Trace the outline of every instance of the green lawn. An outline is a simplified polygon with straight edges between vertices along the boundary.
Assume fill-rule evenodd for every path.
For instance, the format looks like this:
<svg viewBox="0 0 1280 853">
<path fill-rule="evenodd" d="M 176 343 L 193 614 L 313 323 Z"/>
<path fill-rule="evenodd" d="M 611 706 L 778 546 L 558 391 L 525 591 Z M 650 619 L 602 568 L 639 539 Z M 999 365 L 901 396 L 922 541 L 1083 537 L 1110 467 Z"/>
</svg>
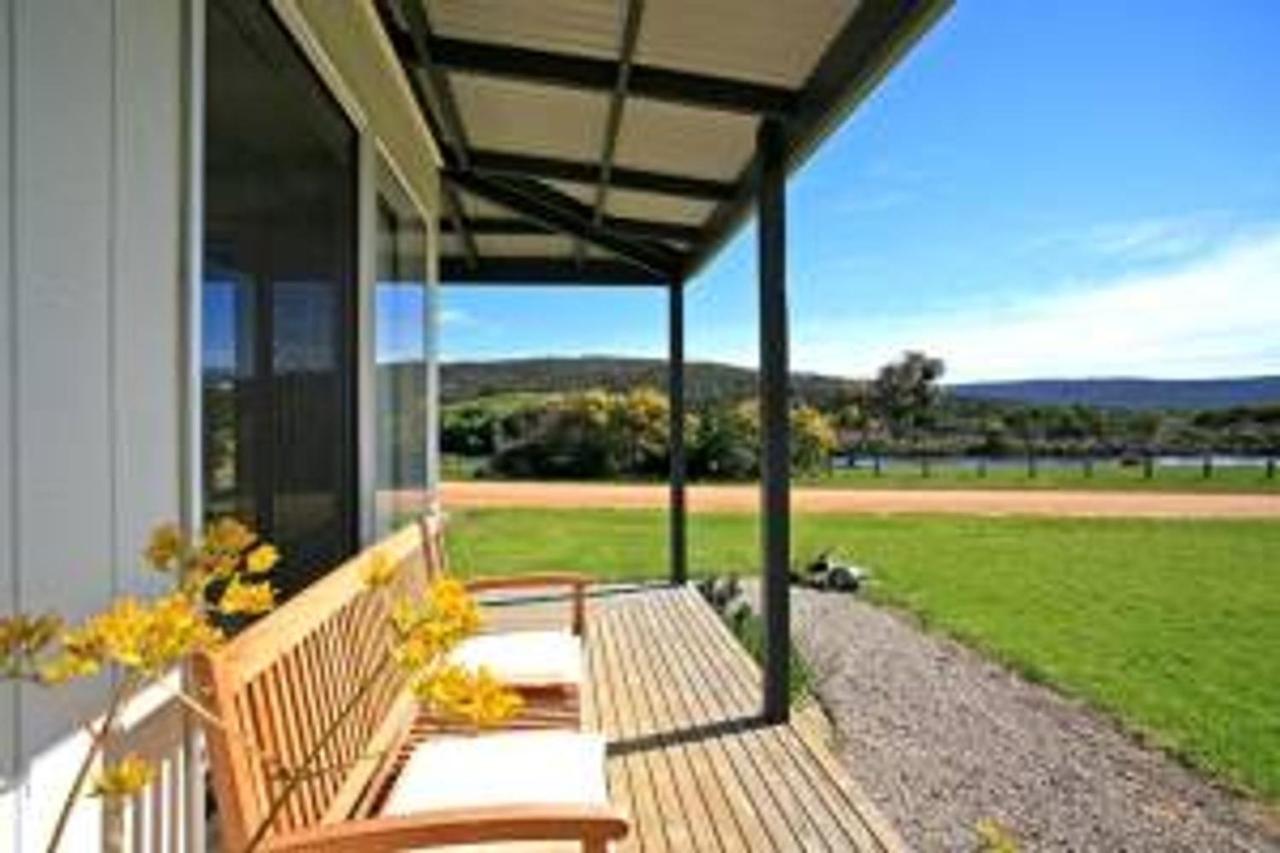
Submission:
<svg viewBox="0 0 1280 853">
<path fill-rule="evenodd" d="M 831 545 L 874 571 L 873 597 L 909 609 L 929 625 L 978 646 L 1028 675 L 1083 697 L 1179 755 L 1275 801 L 1280 799 L 1280 522 L 1248 521 L 813 516 L 795 519 L 795 554 L 804 557 Z M 479 510 L 454 513 L 450 547 L 455 565 L 461 573 L 572 569 L 610 580 L 663 577 L 665 560 L 665 514 L 659 511 L 579 511 Z M 693 515 L 690 532 L 691 562 L 696 572 L 753 571 L 759 534 L 753 517 L 738 515 Z"/>
</svg>

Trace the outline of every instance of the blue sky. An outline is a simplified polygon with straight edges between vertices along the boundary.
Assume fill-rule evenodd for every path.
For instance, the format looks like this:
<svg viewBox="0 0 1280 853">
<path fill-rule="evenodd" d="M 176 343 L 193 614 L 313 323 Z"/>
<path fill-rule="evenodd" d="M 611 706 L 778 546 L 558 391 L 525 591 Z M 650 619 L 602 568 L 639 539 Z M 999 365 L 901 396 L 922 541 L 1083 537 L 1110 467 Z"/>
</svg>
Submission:
<svg viewBox="0 0 1280 853">
<path fill-rule="evenodd" d="M 951 380 L 1120 375 L 1191 377 L 1280 372 L 1280 3 L 1275 0 L 1075 0 L 1071 2 L 963 0 L 789 184 L 789 271 L 794 368 L 863 376 L 905 348 L 923 348 L 946 359 Z M 452 288 L 444 294 L 444 359 L 594 353 L 661 355 L 665 349 L 665 295 L 650 291 Z M 756 360 L 754 231 L 748 227 L 688 289 L 688 357 L 751 364 Z"/>
</svg>

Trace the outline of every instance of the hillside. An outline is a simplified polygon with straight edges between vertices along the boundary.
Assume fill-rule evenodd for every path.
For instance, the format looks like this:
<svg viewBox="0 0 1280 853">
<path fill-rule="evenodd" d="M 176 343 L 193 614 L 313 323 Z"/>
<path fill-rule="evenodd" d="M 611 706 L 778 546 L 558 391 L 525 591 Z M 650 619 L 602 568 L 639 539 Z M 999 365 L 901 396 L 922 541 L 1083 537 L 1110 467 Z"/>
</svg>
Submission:
<svg viewBox="0 0 1280 853">
<path fill-rule="evenodd" d="M 592 388 L 619 391 L 646 385 L 664 389 L 668 380 L 666 361 L 653 359 L 600 357 L 523 359 L 479 362 L 451 362 L 442 365 L 442 397 L 446 404 L 484 396 L 530 392 L 567 392 Z M 686 399 L 694 406 L 715 402 L 748 398 L 756 394 L 756 372 L 750 369 L 710 362 L 687 362 L 685 375 Z M 815 403 L 827 402 L 856 388 L 858 383 L 852 380 L 809 374 L 797 374 L 793 379 L 798 394 Z"/>
<path fill-rule="evenodd" d="M 1280 376 L 1196 380 L 1157 380 L 1130 378 L 1068 380 L 1036 380 L 955 385 L 951 390 L 959 396 L 967 398 L 1047 405 L 1076 404 L 1106 408 L 1197 410 L 1247 406 L 1280 401 Z"/>
<path fill-rule="evenodd" d="M 1215 409 L 1280 401 L 1280 376 L 1194 380 L 1154 380 L 1131 378 L 1062 380 L 1034 380 L 950 385 L 949 390 L 959 398 L 1051 405 L 1079 404 L 1102 407 L 1138 409 Z M 442 364 L 442 395 L 446 404 L 490 395 L 532 392 L 565 392 L 590 388 L 622 390 L 646 384 L 663 389 L 666 383 L 666 362 L 658 359 L 598 357 L 521 359 L 479 362 L 455 362 Z M 711 362 L 689 362 L 686 367 L 686 393 L 691 405 L 746 398 L 756 394 L 756 372 L 752 369 Z M 798 395 L 820 406 L 859 387 L 859 380 L 813 374 L 797 374 L 793 379 Z"/>
</svg>

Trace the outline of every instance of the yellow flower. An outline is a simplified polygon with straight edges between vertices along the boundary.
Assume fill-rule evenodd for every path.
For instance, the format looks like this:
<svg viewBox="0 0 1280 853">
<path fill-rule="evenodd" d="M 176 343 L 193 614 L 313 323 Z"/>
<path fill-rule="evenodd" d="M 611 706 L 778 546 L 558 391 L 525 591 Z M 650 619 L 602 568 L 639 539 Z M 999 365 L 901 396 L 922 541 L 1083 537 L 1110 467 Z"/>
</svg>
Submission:
<svg viewBox="0 0 1280 853">
<path fill-rule="evenodd" d="M 60 618 L 53 614 L 34 616 L 23 613 L 8 617 L 0 617 L 0 662 L 7 662 L 11 659 L 33 656 L 43 650 L 57 635 L 62 626 Z"/>
<path fill-rule="evenodd" d="M 249 574 L 262 574 L 268 572 L 279 562 L 280 556 L 278 551 L 272 544 L 262 544 L 252 550 L 246 559 L 246 567 Z"/>
<path fill-rule="evenodd" d="M 95 674 L 104 665 L 110 663 L 152 675 L 159 674 L 192 653 L 215 646 L 223 639 L 219 630 L 208 623 L 200 607 L 192 597 L 182 593 L 172 593 L 145 604 L 133 598 L 120 598 L 103 612 L 91 617 L 79 626 L 63 633 L 61 653 L 41 671 L 41 675 L 47 682 L 58 683 L 71 678 Z"/>
<path fill-rule="evenodd" d="M 474 633 L 480 626 L 480 617 L 478 608 L 463 584 L 455 579 L 443 578 L 432 583 L 427 596 L 433 614 L 437 619 L 450 625 L 458 641 Z"/>
<path fill-rule="evenodd" d="M 218 609 L 224 614 L 230 615 L 239 614 L 254 615 L 264 613 L 272 609 L 275 605 L 274 592 L 269 582 L 255 583 L 242 583 L 238 577 L 231 580 L 223 592 L 218 604 Z"/>
<path fill-rule="evenodd" d="M 212 581 L 230 578 L 236 571 L 239 564 L 239 558 L 237 554 L 214 551 L 210 552 L 206 551 L 198 556 L 193 562 L 191 568 L 192 575 L 191 579 L 197 586 L 202 587 Z"/>
<path fill-rule="evenodd" d="M 186 539 L 179 525 L 168 523 L 157 527 L 152 531 L 149 543 L 144 553 L 147 560 L 152 567 L 160 571 L 167 571 L 172 568 L 174 561 L 186 550 Z"/>
<path fill-rule="evenodd" d="M 367 560 L 361 571 L 361 577 L 364 584 L 370 588 L 378 588 L 387 586 L 394 581 L 398 573 L 398 566 L 390 561 L 381 551 L 374 551 Z"/>
<path fill-rule="evenodd" d="M 40 667 L 38 674 L 40 681 L 47 685 L 59 685 L 74 678 L 87 677 L 97 674 L 101 669 L 101 662 L 97 659 L 69 653 L 64 653 Z"/>
<path fill-rule="evenodd" d="M 232 517 L 222 517 L 209 524 L 206 529 L 204 542 L 206 550 L 233 552 L 237 554 L 242 553 L 257 542 L 257 536 L 248 527 L 238 520 Z"/>
<path fill-rule="evenodd" d="M 137 755 L 131 753 L 115 763 L 104 767 L 94 782 L 89 795 L 95 797 L 128 797 L 138 793 L 147 787 L 154 780 L 156 772 L 154 767 Z"/>
<path fill-rule="evenodd" d="M 1020 848 L 1016 837 L 1010 829 L 1003 823 L 993 818 L 984 818 L 975 824 L 975 831 L 978 837 L 977 849 L 983 853 L 1018 853 Z"/>
<path fill-rule="evenodd" d="M 524 701 L 519 695 L 502 684 L 485 667 L 474 673 L 459 666 L 450 664 L 435 668 L 417 679 L 411 686 L 415 696 L 438 713 L 458 719 L 477 727 L 489 727 L 505 723 L 517 715 L 524 708 Z"/>
</svg>

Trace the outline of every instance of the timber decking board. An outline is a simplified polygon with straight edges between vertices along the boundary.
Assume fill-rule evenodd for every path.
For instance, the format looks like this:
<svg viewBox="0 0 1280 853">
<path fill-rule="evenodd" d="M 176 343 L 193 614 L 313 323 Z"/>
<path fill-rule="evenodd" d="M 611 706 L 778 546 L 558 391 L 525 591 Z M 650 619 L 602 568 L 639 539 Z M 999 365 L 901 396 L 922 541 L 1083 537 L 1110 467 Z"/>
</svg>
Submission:
<svg viewBox="0 0 1280 853">
<path fill-rule="evenodd" d="M 632 833 L 615 849 L 620 853 L 663 851 L 881 851 L 892 853 L 906 849 L 898 836 L 836 760 L 826 742 L 826 732 L 816 708 L 797 708 L 789 725 L 768 726 L 760 718 L 761 672 L 724 624 L 691 587 L 600 588 L 591 596 L 586 647 L 587 682 L 582 699 L 583 725 L 609 738 L 608 781 L 612 800 L 632 816 Z M 531 604 L 508 603 L 485 611 L 495 628 L 523 626 L 553 605 L 545 600 Z"/>
</svg>

